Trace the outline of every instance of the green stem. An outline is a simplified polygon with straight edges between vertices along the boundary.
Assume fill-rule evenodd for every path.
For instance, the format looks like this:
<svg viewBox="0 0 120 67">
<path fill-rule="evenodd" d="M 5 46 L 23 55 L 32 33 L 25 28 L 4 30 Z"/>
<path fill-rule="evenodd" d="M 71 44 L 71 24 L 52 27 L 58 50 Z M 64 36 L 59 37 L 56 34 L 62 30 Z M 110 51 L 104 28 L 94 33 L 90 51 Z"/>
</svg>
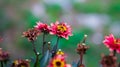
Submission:
<svg viewBox="0 0 120 67">
<path fill-rule="evenodd" d="M 1 60 L 1 67 L 3 67 L 3 62 Z"/>
<path fill-rule="evenodd" d="M 46 50 L 44 50 L 46 42 L 45 41 L 45 33 L 43 33 L 43 40 L 42 51 L 43 56 L 45 51 Z"/>
<path fill-rule="evenodd" d="M 83 57 L 83 53 L 81 53 L 80 56 L 80 65 L 82 65 Z"/>
<path fill-rule="evenodd" d="M 60 37 L 58 37 L 56 43 L 56 51 L 58 49 L 58 45 Z"/>
<path fill-rule="evenodd" d="M 39 54 L 38 54 L 36 49 L 35 46 L 34 41 L 32 41 L 33 50 L 36 56 L 36 60 L 34 64 L 34 67 L 40 67 L 38 66 L 39 60 Z"/>
<path fill-rule="evenodd" d="M 116 50 L 113 51 L 113 56 L 116 56 Z"/>
<path fill-rule="evenodd" d="M 60 37 L 58 37 L 55 45 L 53 48 L 52 53 L 52 57 L 54 57 L 56 53 L 58 48 L 58 44 Z"/>
<path fill-rule="evenodd" d="M 36 55 L 36 60 L 34 66 L 35 67 L 39 67 L 39 55 L 40 54 Z"/>
</svg>

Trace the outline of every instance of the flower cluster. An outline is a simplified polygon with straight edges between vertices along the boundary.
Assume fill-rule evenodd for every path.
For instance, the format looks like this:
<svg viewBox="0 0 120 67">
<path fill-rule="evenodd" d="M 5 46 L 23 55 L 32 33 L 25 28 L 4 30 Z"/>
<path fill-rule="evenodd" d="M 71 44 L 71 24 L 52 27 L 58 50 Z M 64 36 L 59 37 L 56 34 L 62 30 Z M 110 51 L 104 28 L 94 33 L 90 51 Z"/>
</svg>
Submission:
<svg viewBox="0 0 120 67">
<path fill-rule="evenodd" d="M 69 36 L 72 36 L 72 31 L 70 25 L 67 24 L 67 23 L 61 23 L 57 21 L 55 23 L 51 23 L 51 25 L 50 26 L 45 23 L 42 23 L 42 22 L 37 22 L 37 25 L 34 26 L 34 28 L 28 30 L 29 31 L 23 32 L 23 36 L 26 37 L 28 40 L 31 41 L 33 47 L 33 50 L 36 56 L 36 59 L 34 64 L 34 67 L 39 67 L 39 66 L 42 66 L 43 67 L 44 65 L 41 64 L 41 65 L 39 64 L 39 60 L 40 60 L 39 55 L 41 55 L 41 52 L 39 52 L 36 50 L 36 46 L 35 43 L 34 43 L 37 38 L 41 33 L 44 33 L 42 34 L 43 36 L 42 42 L 44 42 L 42 43 L 42 50 L 41 51 L 42 51 L 42 56 L 45 56 L 45 48 L 46 46 L 48 47 L 48 50 L 49 50 L 50 54 L 52 54 L 51 58 L 52 57 L 50 65 L 48 67 L 70 67 L 71 66 L 66 64 L 65 58 L 64 55 L 62 55 L 62 52 L 59 51 L 57 52 L 58 49 L 58 42 L 60 38 L 65 38 L 65 39 L 68 39 L 69 38 Z M 51 35 L 56 35 L 57 36 L 57 41 L 56 44 L 52 47 L 50 46 L 50 43 L 48 42 L 48 46 L 47 46 L 46 35 L 51 34 Z M 40 53 L 40 54 L 37 54 Z M 53 52 L 55 52 L 53 53 Z M 52 49 L 51 49 L 52 48 Z"/>
<path fill-rule="evenodd" d="M 72 36 L 72 31 L 70 25 L 67 25 L 67 23 L 59 23 L 57 20 L 55 23 L 51 23 L 51 26 L 47 25 L 46 23 L 38 22 L 37 21 L 37 25 L 33 27 L 35 28 L 33 29 L 31 29 L 25 32 L 23 32 L 23 36 L 27 37 L 29 41 L 33 40 L 37 39 L 36 38 L 40 33 L 41 32 L 45 33 L 49 33 L 53 35 L 57 35 L 59 37 L 68 39 L 68 36 Z"/>
<path fill-rule="evenodd" d="M 81 42 L 77 44 L 76 52 L 78 53 L 79 57 L 78 61 L 74 63 L 71 65 L 72 64 L 67 64 L 66 60 L 66 56 L 67 57 L 65 53 L 58 48 L 59 40 L 61 38 L 69 39 L 69 36 L 72 36 L 72 30 L 70 26 L 71 25 L 67 25 L 69 24 L 63 22 L 61 23 L 57 21 L 55 23 L 51 23 L 50 27 L 48 24 L 40 22 L 36 22 L 38 23 L 34 26 L 35 27 L 24 32 L 23 33 L 23 37 L 26 37 L 27 38 L 30 43 L 31 41 L 32 48 L 35 55 L 35 58 L 33 57 L 31 62 L 33 63 L 33 67 L 86 67 L 86 66 L 83 62 L 84 56 L 89 47 L 87 46 L 85 42 L 86 42 L 87 35 L 84 35 L 83 41 L 81 41 Z M 108 35 L 110 36 L 105 36 L 105 39 L 103 41 L 104 45 L 109 48 L 110 52 L 110 53 L 111 54 L 107 55 L 102 54 L 101 62 L 99 63 L 101 63 L 101 67 L 118 67 L 116 66 L 120 67 L 120 62 L 118 65 L 116 53 L 120 53 L 120 38 L 115 38 L 113 34 Z M 21 59 L 20 59 L 13 61 L 12 64 L 8 65 L 11 67 L 30 67 L 30 61 Z M 0 48 L 0 60 L 1 64 L 0 64 L 1 66 L 0 67 L 8 66 L 6 64 L 6 63 L 9 59 L 9 53 L 5 51 L 2 50 L 2 48 Z M 36 45 L 35 41 L 39 35 L 43 35 L 42 39 L 42 43 L 39 44 L 42 44 L 41 51 L 38 51 Z M 46 39 L 49 34 L 57 36 L 56 41 L 57 42 L 53 45 L 48 41 Z M 0 37 L 0 43 L 2 39 Z M 46 48 L 48 49 L 45 49 Z"/>
</svg>

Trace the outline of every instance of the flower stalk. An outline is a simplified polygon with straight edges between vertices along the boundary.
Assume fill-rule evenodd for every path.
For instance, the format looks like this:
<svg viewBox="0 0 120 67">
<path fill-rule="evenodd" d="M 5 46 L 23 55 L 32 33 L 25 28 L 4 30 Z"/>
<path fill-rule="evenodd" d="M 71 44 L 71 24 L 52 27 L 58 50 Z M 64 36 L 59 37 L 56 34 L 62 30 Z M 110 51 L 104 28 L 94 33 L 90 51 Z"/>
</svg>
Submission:
<svg viewBox="0 0 120 67">
<path fill-rule="evenodd" d="M 80 56 L 80 61 L 78 62 L 78 66 L 76 67 L 85 67 L 83 63 L 83 56 L 86 52 L 86 50 L 90 47 L 86 46 L 85 42 L 87 37 L 87 35 L 84 35 L 84 38 L 82 42 L 78 44 L 78 46 L 76 50 L 77 50 L 77 52 Z"/>
<path fill-rule="evenodd" d="M 35 41 L 31 41 L 33 48 L 33 50 L 36 56 L 36 60 L 34 66 L 35 67 L 39 67 L 39 54 L 40 56 L 39 52 L 37 52 L 34 42 Z"/>
<path fill-rule="evenodd" d="M 56 51 L 58 49 L 58 45 L 60 38 L 61 37 L 58 37 L 56 43 Z"/>
<path fill-rule="evenodd" d="M 42 51 L 43 56 L 45 51 L 46 50 L 44 50 L 46 42 L 45 39 L 45 33 L 43 33 L 43 40 Z"/>
<path fill-rule="evenodd" d="M 1 60 L 1 67 L 3 67 L 3 62 Z"/>
<path fill-rule="evenodd" d="M 116 50 L 113 51 L 113 56 L 116 56 Z"/>
<path fill-rule="evenodd" d="M 58 37 L 55 45 L 53 48 L 52 53 L 52 57 L 54 57 L 58 49 L 58 45 L 60 38 L 61 37 Z"/>
</svg>

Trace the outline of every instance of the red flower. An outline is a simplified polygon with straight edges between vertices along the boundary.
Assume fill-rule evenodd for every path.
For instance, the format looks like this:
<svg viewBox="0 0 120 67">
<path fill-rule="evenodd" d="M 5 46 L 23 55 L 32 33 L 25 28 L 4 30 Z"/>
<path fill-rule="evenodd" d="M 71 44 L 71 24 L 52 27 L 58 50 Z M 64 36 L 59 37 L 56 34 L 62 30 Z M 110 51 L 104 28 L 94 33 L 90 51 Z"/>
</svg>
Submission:
<svg viewBox="0 0 120 67">
<path fill-rule="evenodd" d="M 66 64 L 65 56 L 63 52 L 60 50 L 59 50 L 55 56 L 50 60 L 48 67 L 71 67 L 71 65 L 70 64 Z"/>
<path fill-rule="evenodd" d="M 51 30 L 50 34 L 53 34 L 58 36 L 61 37 L 68 39 L 68 36 L 72 36 L 72 32 L 71 34 L 72 31 L 70 25 L 68 25 L 65 23 L 59 23 L 57 20 L 56 23 L 51 23 Z"/>
<path fill-rule="evenodd" d="M 47 24 L 39 22 L 38 22 L 36 26 L 34 27 L 37 29 L 41 31 L 41 32 L 48 33 L 50 32 L 50 28 Z"/>
<path fill-rule="evenodd" d="M 3 51 L 1 47 L 0 49 L 0 61 L 8 61 L 9 59 L 9 53 L 7 51 Z"/>
<path fill-rule="evenodd" d="M 110 36 L 105 36 L 105 40 L 102 42 L 110 49 L 108 50 L 113 51 L 116 50 L 119 54 L 120 52 L 120 39 L 118 38 L 114 38 L 113 34 L 108 35 Z"/>
<path fill-rule="evenodd" d="M 29 60 L 25 60 L 19 59 L 17 60 L 16 60 L 13 62 L 11 67 L 30 67 Z"/>
</svg>

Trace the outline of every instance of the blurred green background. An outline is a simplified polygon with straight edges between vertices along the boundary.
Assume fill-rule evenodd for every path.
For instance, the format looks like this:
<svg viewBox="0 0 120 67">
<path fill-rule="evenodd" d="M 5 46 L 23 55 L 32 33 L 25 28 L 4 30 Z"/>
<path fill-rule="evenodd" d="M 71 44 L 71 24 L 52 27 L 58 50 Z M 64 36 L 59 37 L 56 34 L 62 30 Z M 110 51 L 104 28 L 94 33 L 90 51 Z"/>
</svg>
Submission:
<svg viewBox="0 0 120 67">
<path fill-rule="evenodd" d="M 84 62 L 86 65 L 86 67 L 100 67 L 101 52 L 102 53 L 109 54 L 109 53 L 108 49 L 104 46 L 102 42 L 104 38 L 105 35 L 110 35 L 108 34 L 113 33 L 117 38 L 120 37 L 120 0 L 0 0 L 0 35 L 3 39 L 4 40 L 0 43 L 0 47 L 10 52 L 11 56 L 12 59 L 21 58 L 29 58 L 33 56 L 34 56 L 31 43 L 28 42 L 26 38 L 22 38 L 22 32 L 26 31 L 27 29 L 31 28 L 39 21 L 44 22 L 49 24 L 56 21 L 57 20 L 62 22 L 66 22 L 72 26 L 73 32 L 73 36 L 68 39 L 70 40 L 61 39 L 59 43 L 60 46 L 59 46 L 67 55 L 67 59 L 68 63 L 72 63 L 72 61 L 77 61 L 79 57 L 75 50 L 77 46 L 77 45 L 83 38 L 84 34 L 87 34 L 88 36 L 86 44 L 91 48 L 89 49 L 84 57 Z M 56 37 L 51 35 L 48 35 L 47 37 L 47 41 L 51 41 L 53 45 L 56 41 Z M 36 42 L 39 52 L 41 49 L 41 42 L 42 34 L 41 34 Z M 120 56 L 118 53 L 117 55 L 119 60 L 120 60 L 119 56 Z"/>
</svg>

